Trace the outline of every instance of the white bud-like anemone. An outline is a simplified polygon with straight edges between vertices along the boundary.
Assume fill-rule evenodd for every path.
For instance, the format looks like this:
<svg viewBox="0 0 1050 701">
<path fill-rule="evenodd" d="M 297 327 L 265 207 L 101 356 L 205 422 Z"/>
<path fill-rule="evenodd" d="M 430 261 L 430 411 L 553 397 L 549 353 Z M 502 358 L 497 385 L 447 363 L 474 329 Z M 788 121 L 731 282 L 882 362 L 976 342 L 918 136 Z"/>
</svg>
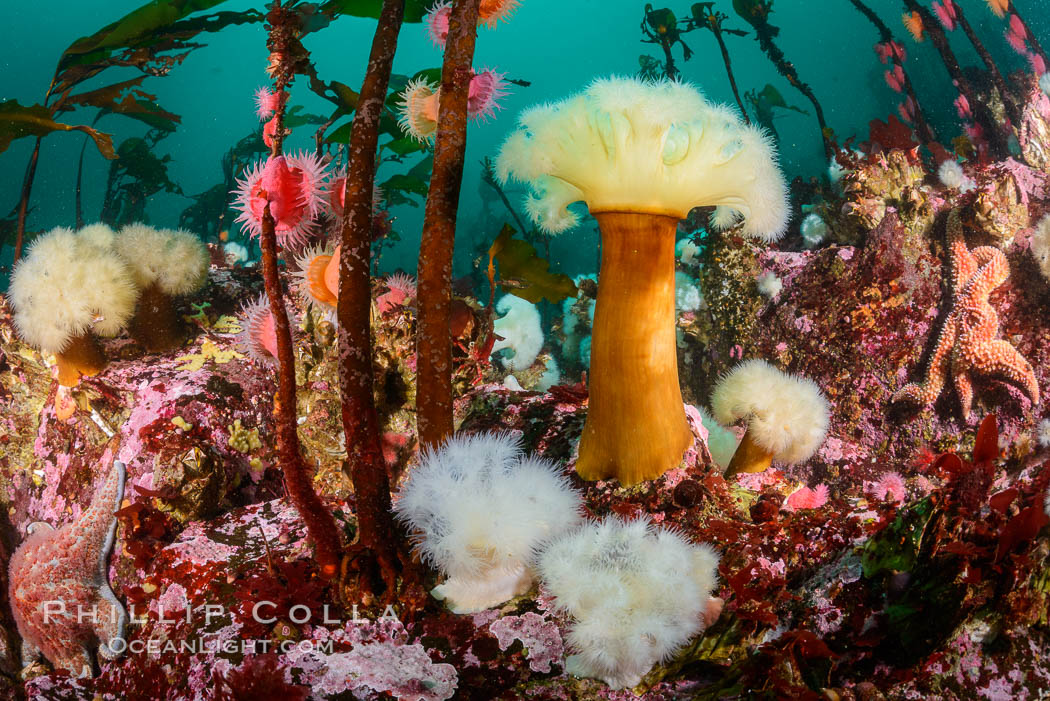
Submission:
<svg viewBox="0 0 1050 701">
<path fill-rule="evenodd" d="M 763 360 L 753 359 L 740 364 L 720 380 L 711 397 L 711 405 L 715 418 L 725 426 L 742 419 L 747 421 L 747 437 L 773 458 L 783 463 L 792 464 L 806 460 L 814 454 L 823 442 L 829 423 L 829 405 L 818 386 L 811 380 L 782 372 Z"/>
<path fill-rule="evenodd" d="M 636 686 L 654 664 L 671 658 L 677 650 L 705 628 L 704 615 L 717 583 L 718 554 L 709 546 L 692 544 L 675 531 L 654 528 L 647 518 L 630 521 L 609 517 L 601 521 L 589 523 L 554 540 L 541 554 L 539 569 L 542 585 L 554 598 L 554 607 L 574 619 L 567 641 L 574 654 L 567 661 L 567 671 L 577 676 L 597 677 L 615 689 Z"/>
<path fill-rule="evenodd" d="M 1050 419 L 1044 419 L 1039 424 L 1036 431 L 1036 441 L 1041 448 L 1050 449 Z"/>
<path fill-rule="evenodd" d="M 757 288 L 760 294 L 770 300 L 776 298 L 782 290 L 783 286 L 782 280 L 773 272 L 769 271 L 759 276 L 756 280 Z"/>
<path fill-rule="evenodd" d="M 1045 278 L 1050 282 L 1050 214 L 1040 220 L 1034 230 L 1030 246 L 1032 254 L 1042 273 Z"/>
<path fill-rule="evenodd" d="M 34 240 L 26 256 L 15 267 L 11 279 L 8 295 L 14 309 L 14 321 L 20 336 L 29 344 L 47 353 L 61 353 L 75 337 L 91 333 L 111 337 L 122 330 L 134 311 L 138 292 L 126 265 L 110 248 L 100 245 L 99 230 L 86 237 L 61 226 Z"/>
<path fill-rule="evenodd" d="M 817 246 L 827 238 L 829 230 L 827 224 L 824 219 L 815 213 L 810 213 L 804 218 L 800 228 L 801 235 L 806 248 L 813 248 Z"/>
<path fill-rule="evenodd" d="M 513 372 L 524 371 L 532 365 L 542 348 L 544 342 L 539 311 L 535 305 L 514 295 L 507 294 L 498 301 L 496 311 L 504 316 L 495 320 L 493 330 L 501 339 L 493 343 L 492 354 L 506 349 L 512 351 L 512 355 L 503 359 L 505 367 Z"/>
<path fill-rule="evenodd" d="M 675 275 L 675 289 L 676 307 L 679 312 L 694 312 L 700 309 L 703 303 L 703 296 L 694 280 L 688 275 L 678 271 Z"/>
<path fill-rule="evenodd" d="M 775 241 L 786 228 L 789 212 L 786 184 L 777 166 L 772 141 L 763 130 L 744 124 L 733 110 L 707 102 L 694 86 L 670 81 L 647 82 L 631 78 L 610 78 L 595 80 L 583 93 L 556 103 L 534 107 L 520 115 L 519 129 L 508 138 L 497 159 L 496 174 L 503 182 L 510 178 L 529 184 L 533 191 L 526 206 L 530 215 L 542 229 L 554 234 L 572 227 L 577 220 L 566 205 L 583 200 L 592 212 L 634 212 L 683 218 L 696 206 L 719 206 L 715 225 L 723 228 L 742 218 L 744 235 Z"/>
<path fill-rule="evenodd" d="M 579 523 L 581 504 L 579 494 L 572 489 L 566 477 L 552 462 L 523 454 L 519 439 L 507 434 L 455 435 L 436 450 L 425 450 L 404 484 L 393 507 L 397 517 L 411 528 L 416 551 L 425 562 L 440 570 L 448 579 L 432 593 L 445 600 L 456 613 L 469 613 L 496 606 L 527 591 L 532 584 L 534 563 L 543 544 Z"/>
<path fill-rule="evenodd" d="M 157 229 L 141 223 L 124 226 L 114 240 L 114 248 L 127 265 L 139 287 L 143 289 L 154 285 L 166 295 L 177 296 L 191 293 L 199 289 L 207 279 L 210 257 L 206 245 L 194 234 L 183 230 Z"/>
</svg>

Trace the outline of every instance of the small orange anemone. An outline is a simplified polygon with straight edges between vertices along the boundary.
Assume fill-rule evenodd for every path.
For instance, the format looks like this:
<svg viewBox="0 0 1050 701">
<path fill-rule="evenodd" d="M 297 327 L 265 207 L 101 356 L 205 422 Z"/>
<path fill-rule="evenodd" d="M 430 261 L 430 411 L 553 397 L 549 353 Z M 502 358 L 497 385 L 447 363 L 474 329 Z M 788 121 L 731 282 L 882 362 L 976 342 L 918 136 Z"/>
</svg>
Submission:
<svg viewBox="0 0 1050 701">
<path fill-rule="evenodd" d="M 331 259 L 326 266 L 324 273 L 324 283 L 334 297 L 338 299 L 339 281 L 339 274 L 340 260 L 341 244 L 335 246 Z"/>
<path fill-rule="evenodd" d="M 332 252 L 319 245 L 305 250 L 297 259 L 299 270 L 295 275 L 300 278 L 299 289 L 302 296 L 312 304 L 324 310 L 334 309 L 337 303 L 337 295 L 329 287 L 326 282 L 326 271 L 333 257 Z"/>
<path fill-rule="evenodd" d="M 1003 18 L 1009 9 L 1010 4 L 1009 0 L 986 0 L 989 7 L 999 18 Z"/>
<path fill-rule="evenodd" d="M 920 42 L 924 40 L 924 29 L 921 17 L 917 11 L 912 13 L 903 15 L 902 20 L 906 28 L 916 42 Z"/>
<path fill-rule="evenodd" d="M 481 0 L 479 11 L 479 24 L 484 23 L 490 28 L 494 28 L 500 20 L 508 19 L 510 15 L 520 4 L 519 0 Z"/>
<path fill-rule="evenodd" d="M 436 132 L 437 127 L 439 104 L 439 89 L 424 78 L 420 78 L 407 85 L 402 95 L 400 125 L 405 132 L 418 141 L 426 141 L 432 138 Z"/>
</svg>

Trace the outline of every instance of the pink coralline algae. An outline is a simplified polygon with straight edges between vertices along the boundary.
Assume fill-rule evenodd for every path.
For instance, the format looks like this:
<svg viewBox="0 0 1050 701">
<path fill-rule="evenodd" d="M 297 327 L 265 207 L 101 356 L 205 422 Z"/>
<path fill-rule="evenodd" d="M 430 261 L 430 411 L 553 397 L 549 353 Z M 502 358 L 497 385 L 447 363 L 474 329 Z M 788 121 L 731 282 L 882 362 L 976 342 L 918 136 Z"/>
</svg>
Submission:
<svg viewBox="0 0 1050 701">
<path fill-rule="evenodd" d="M 114 461 L 106 478 L 95 494 L 90 507 L 76 520 L 56 530 L 44 523 L 35 524 L 35 529 L 11 557 L 9 573 L 9 597 L 17 627 L 23 639 L 23 655 L 30 658 L 42 653 L 54 666 L 82 676 L 90 675 L 91 663 L 88 645 L 98 640 L 100 657 L 112 659 L 123 653 L 124 631 L 127 617 L 123 606 L 110 588 L 108 581 L 108 561 L 116 533 L 115 513 L 123 497 L 125 472 L 123 463 Z"/>
<path fill-rule="evenodd" d="M 827 502 L 828 496 L 828 489 L 826 485 L 822 483 L 812 489 L 804 486 L 800 488 L 788 496 L 782 508 L 789 512 L 793 512 L 804 509 L 816 509 L 821 507 Z"/>
<path fill-rule="evenodd" d="M 275 220 L 277 241 L 285 247 L 301 244 L 318 229 L 316 220 L 326 206 L 325 179 L 325 166 L 315 154 L 303 153 L 296 156 L 277 156 L 254 165 L 238 183 L 234 207 L 242 211 L 237 220 L 251 236 L 257 238 L 261 233 L 263 215 L 267 207 Z"/>
<path fill-rule="evenodd" d="M 381 622 L 372 626 L 348 624 L 349 632 L 336 631 L 331 638 L 336 642 L 347 642 L 353 645 L 350 651 L 327 654 L 312 646 L 297 646 L 282 657 L 287 664 L 286 680 L 292 683 L 291 668 L 301 670 L 302 681 L 308 680 L 314 693 L 333 695 L 351 691 L 355 698 L 366 697 L 367 692 L 387 692 L 401 701 L 444 701 L 452 697 L 456 690 L 458 679 L 455 668 L 449 664 L 435 664 L 421 644 L 406 644 L 404 630 L 400 623 L 386 624 Z M 376 635 L 371 638 L 372 628 L 377 628 Z M 328 634 L 323 629 L 317 632 L 323 635 Z M 393 630 L 385 630 L 388 625 L 393 626 Z"/>
<path fill-rule="evenodd" d="M 507 650 L 516 639 L 520 640 L 528 653 L 529 666 L 532 671 L 546 673 L 551 672 L 551 663 L 563 664 L 564 646 L 557 624 L 532 611 L 519 616 L 506 616 L 495 621 L 489 627 L 489 631 L 497 638 L 501 650 Z"/>
<path fill-rule="evenodd" d="M 899 390 L 893 397 L 894 402 L 909 401 L 925 406 L 931 404 L 941 393 L 950 373 L 960 401 L 962 417 L 966 419 L 970 415 L 973 399 L 972 372 L 1004 376 L 1025 390 L 1034 405 L 1038 403 L 1040 394 L 1036 378 L 1031 365 L 1009 342 L 995 339 L 999 332 L 998 314 L 988 302 L 989 295 L 1009 277 L 1009 267 L 1005 255 L 998 248 L 983 246 L 971 250 L 966 246 L 958 209 L 949 214 L 947 229 L 948 242 L 951 258 L 951 278 L 953 304 L 936 344 L 924 382 L 909 384 Z"/>
</svg>

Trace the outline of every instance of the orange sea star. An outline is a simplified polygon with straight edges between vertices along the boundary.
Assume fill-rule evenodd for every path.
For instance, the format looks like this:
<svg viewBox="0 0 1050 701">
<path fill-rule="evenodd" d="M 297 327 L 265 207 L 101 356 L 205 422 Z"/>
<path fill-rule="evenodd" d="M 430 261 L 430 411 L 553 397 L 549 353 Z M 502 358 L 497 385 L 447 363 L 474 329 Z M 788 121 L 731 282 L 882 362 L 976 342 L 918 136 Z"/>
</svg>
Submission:
<svg viewBox="0 0 1050 701">
<path fill-rule="evenodd" d="M 9 574 L 9 596 L 15 621 L 23 640 L 23 663 L 27 664 L 41 652 L 57 669 L 65 669 L 74 674 L 89 675 L 91 669 L 90 644 L 99 640 L 99 653 L 103 658 L 112 659 L 122 654 L 127 614 L 108 584 L 108 562 L 116 531 L 115 513 L 123 497 L 125 470 L 123 463 L 114 461 L 109 474 L 96 493 L 89 508 L 72 522 L 56 530 L 44 522 L 34 524 L 29 536 L 11 556 Z"/>
<path fill-rule="evenodd" d="M 940 394 L 950 372 L 960 401 L 963 418 L 968 418 L 972 408 L 973 392 L 971 373 L 993 374 L 1002 376 L 1021 386 L 1034 404 L 1039 402 L 1039 388 L 1032 366 L 1010 343 L 996 338 L 999 332 L 998 315 L 988 302 L 989 295 L 1009 277 L 1009 268 L 1005 255 L 997 248 L 984 246 L 969 250 L 963 237 L 961 220 L 957 209 L 949 213 L 947 224 L 947 240 L 951 259 L 952 307 L 936 344 L 924 383 L 909 383 L 894 395 L 893 402 L 908 400 L 926 406 L 934 402 Z"/>
</svg>

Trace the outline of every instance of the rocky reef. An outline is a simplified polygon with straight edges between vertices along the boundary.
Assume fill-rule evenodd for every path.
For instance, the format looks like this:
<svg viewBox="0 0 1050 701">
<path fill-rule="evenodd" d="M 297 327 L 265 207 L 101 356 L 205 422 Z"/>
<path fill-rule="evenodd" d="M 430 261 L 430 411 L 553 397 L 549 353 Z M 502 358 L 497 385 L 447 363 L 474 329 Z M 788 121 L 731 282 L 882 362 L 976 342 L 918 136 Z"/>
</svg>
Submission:
<svg viewBox="0 0 1050 701">
<path fill-rule="evenodd" d="M 118 459 L 128 472 L 107 579 L 129 614 L 122 657 L 98 660 L 93 678 L 21 657 L 11 609 L 0 609 L 0 689 L 33 699 L 256 698 L 540 699 L 795 698 L 834 699 L 1029 698 L 1050 686 L 1050 546 L 1046 536 L 1050 413 L 1038 396 L 1050 390 L 1050 286 L 1028 246 L 1034 224 L 1048 211 L 1050 100 L 1033 91 L 1018 146 L 1025 158 L 968 163 L 969 189 L 952 188 L 924 168 L 914 149 L 851 154 L 842 185 L 819 204 L 829 239 L 813 249 L 758 249 L 729 229 L 699 253 L 703 305 L 678 315 L 678 361 L 692 443 L 679 467 L 633 487 L 579 480 L 574 469 L 588 406 L 587 385 L 567 379 L 543 392 L 530 390 L 554 356 L 568 369 L 578 362 L 554 344 L 512 383 L 483 354 L 483 305 L 467 296 L 456 300 L 456 420 L 461 432 L 510 431 L 530 450 L 563 467 L 591 516 L 642 517 L 718 548 L 722 614 L 698 639 L 656 667 L 632 690 L 612 691 L 602 683 L 565 674 L 568 623 L 542 585 L 494 610 L 456 616 L 432 598 L 421 609 L 373 600 L 351 601 L 318 571 L 301 519 L 285 499 L 273 442 L 274 369 L 238 347 L 238 308 L 259 295 L 259 273 L 213 260 L 206 287 L 177 303 L 193 333 L 183 347 L 153 355 L 127 337 L 103 341 L 109 367 L 71 388 L 56 384 L 53 363 L 18 339 L 7 304 L 0 300 L 0 477 L 6 506 L 2 529 L 5 561 L 34 521 L 58 527 L 81 518 Z M 816 455 L 800 464 L 726 478 L 712 455 L 714 424 L 701 413 L 717 380 L 744 358 L 762 358 L 815 381 L 831 405 L 828 433 Z M 299 433 L 314 484 L 350 543 L 356 530 L 354 490 L 345 470 L 332 322 L 291 294 L 298 323 L 295 345 Z M 376 387 L 384 457 L 393 485 L 411 471 L 415 454 L 415 312 L 410 298 L 373 305 Z"/>
</svg>

